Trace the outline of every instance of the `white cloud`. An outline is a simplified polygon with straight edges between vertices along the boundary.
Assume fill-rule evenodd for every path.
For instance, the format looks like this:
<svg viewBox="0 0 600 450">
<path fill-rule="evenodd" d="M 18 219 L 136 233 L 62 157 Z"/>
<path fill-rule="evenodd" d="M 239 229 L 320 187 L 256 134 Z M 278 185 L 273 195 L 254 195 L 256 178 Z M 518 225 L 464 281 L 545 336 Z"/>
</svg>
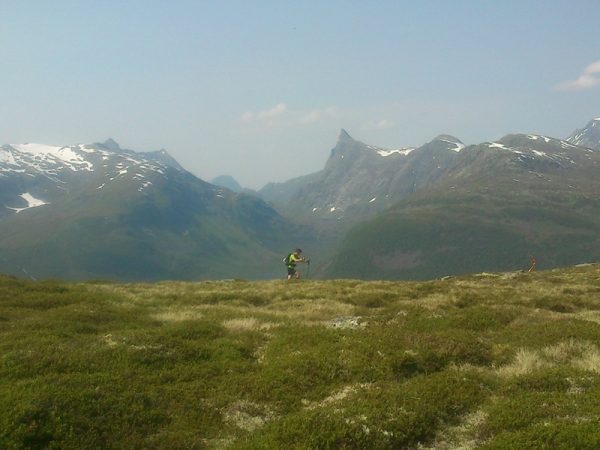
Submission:
<svg viewBox="0 0 600 450">
<path fill-rule="evenodd" d="M 276 119 L 281 116 L 287 111 L 287 107 L 285 103 L 279 103 L 269 109 L 257 112 L 249 111 L 245 112 L 240 116 L 240 120 L 245 123 L 257 123 L 265 126 L 270 127 L 274 125 Z"/>
<path fill-rule="evenodd" d="M 394 127 L 396 123 L 389 119 L 381 119 L 381 120 L 374 122 L 368 121 L 370 122 L 364 123 L 360 128 L 366 131 L 382 130 Z"/>
<path fill-rule="evenodd" d="M 327 119 L 336 119 L 340 117 L 341 113 L 337 106 L 330 106 L 323 109 L 314 109 L 307 113 L 302 117 L 301 122 L 305 124 L 309 124 L 321 121 Z"/>
<path fill-rule="evenodd" d="M 375 124 L 374 128 L 380 130 L 386 129 L 394 126 L 394 122 L 387 119 L 383 119 L 381 120 Z"/>
<path fill-rule="evenodd" d="M 270 121 L 279 116 L 285 113 L 287 109 L 286 103 L 279 103 L 271 108 L 267 110 L 261 111 L 256 116 L 259 120 L 263 120 Z"/>
<path fill-rule="evenodd" d="M 241 121 L 248 123 L 253 121 L 255 116 L 253 112 L 249 111 L 244 113 L 240 116 Z"/>
<path fill-rule="evenodd" d="M 274 127 L 275 125 L 282 126 L 296 126 L 300 124 L 310 125 L 340 119 L 342 115 L 341 110 L 336 106 L 331 106 L 309 110 L 297 109 L 291 109 L 284 103 L 279 103 L 270 108 L 259 112 L 251 111 L 244 112 L 240 117 L 240 121 L 244 123 L 257 125 L 261 129 Z"/>
<path fill-rule="evenodd" d="M 307 124 L 314 123 L 318 121 L 322 116 L 322 112 L 319 110 L 312 110 L 302 118 L 301 122 Z"/>
<path fill-rule="evenodd" d="M 565 91 L 569 91 L 590 89 L 600 84 L 600 61 L 596 61 L 586 67 L 581 75 L 576 80 L 568 80 L 560 83 L 555 86 L 557 90 Z"/>
</svg>

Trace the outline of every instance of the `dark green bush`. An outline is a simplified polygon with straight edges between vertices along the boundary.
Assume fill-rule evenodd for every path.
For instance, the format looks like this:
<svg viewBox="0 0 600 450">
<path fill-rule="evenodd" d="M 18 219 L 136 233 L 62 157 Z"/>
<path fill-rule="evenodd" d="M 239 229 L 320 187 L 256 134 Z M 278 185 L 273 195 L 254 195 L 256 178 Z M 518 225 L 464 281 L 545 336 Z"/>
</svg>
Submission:
<svg viewBox="0 0 600 450">
<path fill-rule="evenodd" d="M 483 450 L 503 450 L 512 449 L 535 450 L 595 450 L 600 448 L 600 435 L 597 421 L 578 423 L 573 423 L 557 420 L 540 424 L 538 423 L 517 432 L 506 431 L 502 432 L 480 447 Z"/>
<path fill-rule="evenodd" d="M 338 403 L 308 410 L 302 410 L 270 423 L 265 428 L 239 443 L 236 448 L 250 449 L 269 448 L 318 449 L 374 449 L 407 448 L 431 441 L 439 427 L 447 423 L 455 423 L 462 415 L 476 406 L 486 397 L 490 385 L 485 379 L 468 372 L 446 371 L 427 377 L 416 377 L 405 383 L 390 383 L 357 390 L 354 394 Z"/>
</svg>

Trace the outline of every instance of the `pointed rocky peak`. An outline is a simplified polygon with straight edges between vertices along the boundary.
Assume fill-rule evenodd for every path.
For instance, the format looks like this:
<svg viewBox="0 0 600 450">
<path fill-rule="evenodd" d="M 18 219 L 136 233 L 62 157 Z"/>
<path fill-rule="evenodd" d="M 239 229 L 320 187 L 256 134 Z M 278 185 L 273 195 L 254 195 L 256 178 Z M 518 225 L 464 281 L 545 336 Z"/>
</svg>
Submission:
<svg viewBox="0 0 600 450">
<path fill-rule="evenodd" d="M 446 134 L 440 134 L 433 139 L 435 140 L 448 142 L 455 143 L 461 143 L 462 145 L 462 141 L 459 139 L 453 136 Z"/>
<path fill-rule="evenodd" d="M 109 150 L 116 153 L 120 152 L 122 150 L 120 146 L 116 141 L 111 138 L 110 138 L 100 144 L 103 146 L 108 150 Z"/>
<path fill-rule="evenodd" d="M 156 161 L 178 170 L 184 170 L 182 166 L 178 163 L 176 159 L 174 158 L 163 148 L 163 149 L 151 152 L 145 152 L 139 154 L 154 161 Z"/>
<path fill-rule="evenodd" d="M 330 170 L 337 167 L 344 167 L 351 163 L 368 149 L 364 143 L 355 140 L 348 134 L 346 130 L 341 129 L 339 137 L 336 145 L 332 150 L 329 158 L 325 166 L 325 170 Z"/>
<path fill-rule="evenodd" d="M 458 152 L 464 148 L 465 148 L 465 144 L 457 138 L 453 136 L 446 134 L 442 134 L 434 138 L 431 144 L 441 145 L 445 146 L 448 150 L 452 150 Z"/>
<path fill-rule="evenodd" d="M 230 175 L 221 175 L 214 178 L 210 183 L 220 187 L 224 187 L 234 192 L 238 193 L 243 190 L 242 186 Z"/>
<path fill-rule="evenodd" d="M 339 144 L 340 143 L 345 142 L 354 142 L 354 140 L 345 129 L 341 129 L 338 139 Z"/>
<path fill-rule="evenodd" d="M 572 144 L 589 148 L 600 151 L 600 117 L 593 119 L 587 124 L 585 128 L 577 130 L 568 137 L 567 141 Z"/>
</svg>

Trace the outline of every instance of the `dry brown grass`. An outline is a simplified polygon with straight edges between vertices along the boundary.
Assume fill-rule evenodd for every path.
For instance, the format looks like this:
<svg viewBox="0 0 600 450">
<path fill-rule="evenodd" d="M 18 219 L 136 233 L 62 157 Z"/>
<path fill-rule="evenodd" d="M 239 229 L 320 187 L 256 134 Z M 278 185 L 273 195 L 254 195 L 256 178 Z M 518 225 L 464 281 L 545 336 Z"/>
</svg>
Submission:
<svg viewBox="0 0 600 450">
<path fill-rule="evenodd" d="M 582 342 L 571 339 L 553 346 L 549 346 L 538 350 L 533 349 L 519 349 L 512 363 L 496 369 L 496 373 L 502 377 L 516 377 L 531 373 L 537 370 L 564 365 L 600 372 L 600 352 L 595 344 L 588 342 Z"/>
<path fill-rule="evenodd" d="M 463 417 L 460 424 L 441 429 L 434 442 L 429 446 L 422 446 L 418 448 L 421 450 L 471 450 L 477 448 L 481 443 L 477 435 L 477 431 L 486 421 L 488 414 L 482 410 L 478 410 Z"/>
<path fill-rule="evenodd" d="M 181 308 L 171 307 L 173 308 L 168 308 L 152 314 L 151 313 L 150 317 L 156 320 L 163 322 L 178 322 L 201 319 L 203 315 L 199 308 Z"/>
<path fill-rule="evenodd" d="M 306 400 L 302 401 L 305 409 L 311 410 L 327 406 L 341 401 L 345 399 L 350 396 L 355 394 L 362 390 L 369 389 L 373 385 L 370 383 L 359 383 L 346 386 L 323 399 L 319 401 L 313 402 Z"/>
<path fill-rule="evenodd" d="M 227 330 L 232 331 L 245 331 L 264 330 L 268 330 L 272 328 L 277 326 L 277 324 L 272 322 L 264 322 L 256 318 L 252 317 L 245 318 L 238 318 L 226 320 L 222 324 Z"/>
</svg>

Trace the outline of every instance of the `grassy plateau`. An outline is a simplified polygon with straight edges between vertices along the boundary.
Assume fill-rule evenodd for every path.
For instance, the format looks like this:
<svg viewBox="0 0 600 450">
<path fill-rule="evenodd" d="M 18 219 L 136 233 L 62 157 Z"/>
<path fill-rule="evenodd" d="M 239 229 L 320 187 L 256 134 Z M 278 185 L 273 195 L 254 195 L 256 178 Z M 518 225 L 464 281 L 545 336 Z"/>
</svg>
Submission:
<svg viewBox="0 0 600 450">
<path fill-rule="evenodd" d="M 29 281 L 0 276 L 0 449 L 434 449 L 600 449 L 600 264 L 565 269 L 528 273 L 488 273 L 423 282 L 334 280 L 330 281 L 232 281 L 140 283 Z"/>
</svg>

